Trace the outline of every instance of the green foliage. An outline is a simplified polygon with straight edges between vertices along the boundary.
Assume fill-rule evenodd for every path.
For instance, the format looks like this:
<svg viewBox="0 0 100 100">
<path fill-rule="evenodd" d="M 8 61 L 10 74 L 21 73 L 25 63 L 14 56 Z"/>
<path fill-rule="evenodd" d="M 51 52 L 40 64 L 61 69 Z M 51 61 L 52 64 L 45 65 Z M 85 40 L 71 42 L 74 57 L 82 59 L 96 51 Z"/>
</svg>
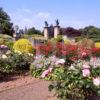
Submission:
<svg viewBox="0 0 100 100">
<path fill-rule="evenodd" d="M 51 37 L 50 42 L 56 44 L 54 43 L 61 42 L 63 41 L 62 35 L 58 35 L 57 38 L 52 38 Z"/>
<path fill-rule="evenodd" d="M 57 42 L 62 42 L 63 41 L 62 36 L 63 35 L 58 35 L 56 39 Z"/>
<path fill-rule="evenodd" d="M 13 40 L 13 38 L 12 37 L 8 35 L 0 34 L 0 45 L 3 45 L 1 44 L 6 45 L 6 43 L 14 41 Z"/>
<path fill-rule="evenodd" d="M 41 35 L 41 33 L 38 29 L 37 31 L 34 27 L 29 29 L 28 28 L 27 33 L 28 35 L 37 34 Z"/>
<path fill-rule="evenodd" d="M 0 72 L 3 73 L 8 73 L 21 71 L 26 70 L 28 70 L 31 63 L 33 59 L 33 56 L 30 55 L 25 53 L 20 54 L 13 52 L 12 52 L 9 54 L 4 55 L 6 56 L 6 58 L 2 57 L 0 57 Z"/>
<path fill-rule="evenodd" d="M 1 33 L 6 34 L 12 35 L 13 30 L 12 27 L 13 24 L 10 22 L 10 18 L 6 12 L 2 10 L 4 9 L 0 8 L 0 29 Z"/>
<path fill-rule="evenodd" d="M 11 42 L 7 42 L 6 44 L 9 48 L 10 50 L 14 50 L 13 49 L 14 42 L 13 41 Z"/>
<path fill-rule="evenodd" d="M 100 76 L 100 67 L 96 68 L 94 68 L 88 69 L 91 71 L 89 76 L 83 76 L 82 69 L 83 71 L 83 67 L 82 67 L 84 63 L 85 62 L 81 62 L 80 60 L 80 62 L 72 64 L 72 66 L 68 67 L 68 66 L 65 68 L 63 73 L 60 73 L 60 78 L 59 75 L 57 78 L 56 76 L 56 81 L 53 81 L 51 85 L 49 85 L 49 89 L 50 91 L 53 90 L 55 91 L 58 98 L 62 100 L 87 100 L 88 97 L 91 96 L 96 95 L 100 95 L 99 91 L 100 89 L 100 83 L 99 86 L 96 86 L 93 82 L 93 80 L 96 76 L 99 80 L 98 76 Z"/>
<path fill-rule="evenodd" d="M 62 75 L 63 72 L 64 74 L 64 70 L 63 66 L 58 66 L 60 67 L 54 67 L 52 73 L 50 73 L 46 78 L 45 76 L 45 80 L 53 81 L 57 80 L 58 76 L 60 80 L 62 78 L 61 74 Z"/>
<path fill-rule="evenodd" d="M 35 48 L 33 48 L 31 43 L 26 39 L 20 39 L 14 43 L 13 49 L 16 51 L 18 51 L 26 53 L 33 53 L 33 49 Z"/>
<path fill-rule="evenodd" d="M 11 73 L 14 69 L 13 65 L 13 61 L 10 59 L 4 59 L 0 58 L 0 72 L 3 73 Z"/>
<path fill-rule="evenodd" d="M 75 37 L 75 41 L 78 42 L 82 40 L 84 38 L 81 36 L 77 37 Z"/>
<path fill-rule="evenodd" d="M 82 33 L 83 36 L 91 38 L 91 37 L 98 38 L 98 35 L 100 38 L 100 28 L 98 28 L 94 26 L 88 26 L 83 29 L 81 29 L 81 30 L 83 34 Z"/>
<path fill-rule="evenodd" d="M 31 75 L 35 77 L 42 78 L 44 78 L 46 80 L 56 80 L 57 77 L 60 77 L 60 74 L 64 72 L 63 67 L 62 65 L 57 65 L 55 64 L 58 59 L 54 56 L 51 56 L 47 58 L 48 57 L 42 56 L 37 56 L 34 60 L 30 67 Z M 47 74 L 46 75 L 45 77 L 42 77 L 43 73 Z M 51 72 L 50 70 L 51 67 Z"/>
<path fill-rule="evenodd" d="M 10 58 L 11 59 L 12 59 L 14 63 L 13 67 L 14 65 L 15 70 L 24 70 L 27 69 L 25 70 L 29 69 L 29 67 L 32 61 L 33 56 L 32 56 L 28 54 L 23 53 L 21 54 L 15 53 L 11 53 Z"/>
</svg>

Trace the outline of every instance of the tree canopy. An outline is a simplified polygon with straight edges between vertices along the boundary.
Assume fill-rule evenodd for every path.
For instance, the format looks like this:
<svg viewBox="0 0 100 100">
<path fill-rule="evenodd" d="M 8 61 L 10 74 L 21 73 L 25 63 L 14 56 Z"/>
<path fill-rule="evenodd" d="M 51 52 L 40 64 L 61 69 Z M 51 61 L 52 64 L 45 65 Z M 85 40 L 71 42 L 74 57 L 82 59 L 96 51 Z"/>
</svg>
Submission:
<svg viewBox="0 0 100 100">
<path fill-rule="evenodd" d="M 5 34 L 12 35 L 13 30 L 12 25 L 13 27 L 13 23 L 10 22 L 10 18 L 8 14 L 1 8 L 0 9 L 0 33 Z"/>
<path fill-rule="evenodd" d="M 100 28 L 98 28 L 94 26 L 88 26 L 82 29 L 79 29 L 82 31 L 83 35 L 91 36 L 96 35 L 100 35 Z"/>
<path fill-rule="evenodd" d="M 37 34 L 41 35 L 41 31 L 38 30 L 33 27 L 28 29 L 26 34 L 30 35 Z"/>
</svg>

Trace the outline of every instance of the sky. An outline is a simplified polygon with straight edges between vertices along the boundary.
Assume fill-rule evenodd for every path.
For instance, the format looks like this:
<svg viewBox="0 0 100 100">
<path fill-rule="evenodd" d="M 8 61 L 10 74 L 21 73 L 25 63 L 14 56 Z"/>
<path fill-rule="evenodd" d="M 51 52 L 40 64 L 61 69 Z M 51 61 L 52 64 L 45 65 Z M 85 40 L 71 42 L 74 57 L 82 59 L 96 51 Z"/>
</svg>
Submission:
<svg viewBox="0 0 100 100">
<path fill-rule="evenodd" d="M 93 25 L 97 27 L 100 27 L 100 0 L 0 0 L 0 7 L 2 7 L 7 13 L 10 16 L 11 20 L 14 24 L 14 25 L 18 25 L 19 27 L 24 29 L 25 27 L 29 28 L 34 27 L 38 29 L 43 30 L 44 25 L 44 21 L 47 21 L 49 25 L 53 24 L 54 25 L 56 24 L 55 21 L 57 19 L 59 20 L 61 28 L 62 27 L 71 27 L 78 28 L 76 29 L 82 28 L 86 26 Z"/>
</svg>

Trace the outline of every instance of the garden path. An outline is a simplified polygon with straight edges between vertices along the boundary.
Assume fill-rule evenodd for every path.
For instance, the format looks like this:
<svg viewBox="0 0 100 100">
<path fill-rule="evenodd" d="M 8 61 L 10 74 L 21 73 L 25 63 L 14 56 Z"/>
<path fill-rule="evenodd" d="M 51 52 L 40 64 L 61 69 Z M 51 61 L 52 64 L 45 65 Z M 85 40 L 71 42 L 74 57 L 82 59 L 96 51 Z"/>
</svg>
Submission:
<svg viewBox="0 0 100 100">
<path fill-rule="evenodd" d="M 51 83 L 43 80 L 33 78 L 29 75 L 25 75 L 27 76 L 19 76 L 21 77 L 17 76 L 12 78 L 11 80 L 0 82 L 0 100 L 57 100 L 55 99 L 57 98 L 53 97 L 53 93 L 50 93 L 48 90 L 48 85 Z"/>
</svg>

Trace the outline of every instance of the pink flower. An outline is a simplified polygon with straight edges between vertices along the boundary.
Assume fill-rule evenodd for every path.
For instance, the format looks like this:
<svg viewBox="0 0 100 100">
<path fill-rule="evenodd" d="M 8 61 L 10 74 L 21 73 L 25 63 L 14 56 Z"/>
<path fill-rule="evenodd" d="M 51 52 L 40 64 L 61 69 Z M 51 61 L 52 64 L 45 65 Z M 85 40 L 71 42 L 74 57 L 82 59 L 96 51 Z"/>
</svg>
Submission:
<svg viewBox="0 0 100 100">
<path fill-rule="evenodd" d="M 82 73 L 84 77 L 88 77 L 90 74 L 90 70 L 88 69 L 84 69 L 83 68 Z"/>
<path fill-rule="evenodd" d="M 48 74 L 52 72 L 53 68 L 49 67 L 51 68 L 49 68 L 42 73 L 41 77 L 43 78 L 47 76 Z"/>
<path fill-rule="evenodd" d="M 96 57 L 93 57 L 93 61 L 95 62 L 96 61 Z"/>
<path fill-rule="evenodd" d="M 41 77 L 43 78 L 47 76 L 49 74 L 49 70 L 45 70 L 42 74 Z"/>
<path fill-rule="evenodd" d="M 100 84 L 100 78 L 98 77 L 94 78 L 93 79 L 93 83 L 95 86 L 99 86 Z"/>
<path fill-rule="evenodd" d="M 50 67 L 48 70 L 50 71 L 48 72 L 52 72 L 53 68 Z"/>
<path fill-rule="evenodd" d="M 7 46 L 5 45 L 1 45 L 0 47 L 3 48 L 7 48 Z"/>
<path fill-rule="evenodd" d="M 91 67 L 86 63 L 82 66 L 83 68 L 84 69 L 89 69 Z"/>
<path fill-rule="evenodd" d="M 83 57 L 88 55 L 87 54 L 86 52 L 82 52 L 82 55 Z"/>
<path fill-rule="evenodd" d="M 60 60 L 56 61 L 56 65 L 60 64 L 64 64 L 65 62 L 65 60 L 63 59 L 58 59 Z"/>
</svg>

